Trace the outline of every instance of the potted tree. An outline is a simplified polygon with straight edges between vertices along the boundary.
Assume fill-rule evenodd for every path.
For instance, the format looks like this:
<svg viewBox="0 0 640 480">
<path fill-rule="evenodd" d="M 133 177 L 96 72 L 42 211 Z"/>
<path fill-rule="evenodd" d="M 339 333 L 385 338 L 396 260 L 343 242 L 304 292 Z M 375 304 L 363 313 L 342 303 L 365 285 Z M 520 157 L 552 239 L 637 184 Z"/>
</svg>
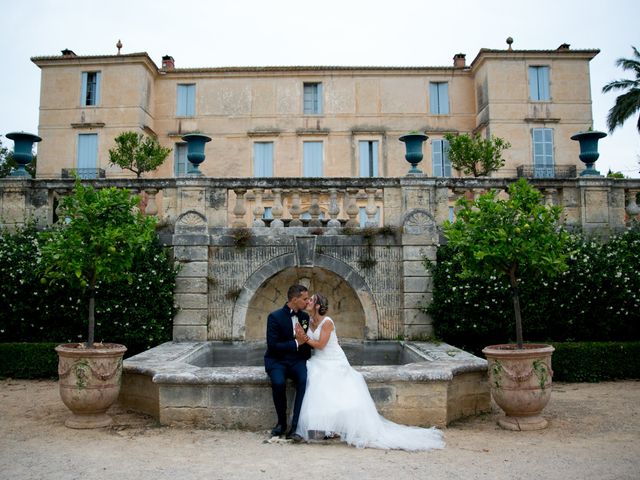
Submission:
<svg viewBox="0 0 640 480">
<path fill-rule="evenodd" d="M 494 137 L 482 139 L 478 132 L 472 136 L 467 134 L 457 135 L 448 133 L 444 135 L 449 144 L 448 151 L 449 159 L 453 168 L 462 172 L 466 175 L 473 175 L 474 177 L 487 176 L 492 172 L 498 170 L 504 166 L 505 162 L 502 156 L 502 152 L 511 147 L 510 143 L 498 137 Z"/>
<path fill-rule="evenodd" d="M 110 165 L 116 165 L 123 169 L 127 169 L 136 174 L 136 178 L 140 178 L 141 174 L 148 171 L 152 171 L 161 166 L 172 149 L 163 147 L 158 143 L 156 139 L 131 131 L 127 131 L 122 133 L 115 138 L 116 147 L 109 150 Z"/>
<path fill-rule="evenodd" d="M 508 187 L 509 199 L 497 199 L 497 191 L 490 191 L 472 202 L 464 198 L 458 201 L 459 211 L 455 222 L 445 222 L 444 231 L 449 243 L 455 250 L 455 255 L 461 264 L 463 276 L 480 275 L 495 275 L 510 285 L 515 319 L 516 344 L 491 345 L 482 350 L 489 362 L 489 377 L 493 399 L 507 414 L 497 422 L 504 428 L 515 430 L 533 430 L 547 427 L 547 421 L 539 415 L 550 399 L 552 375 L 551 362 L 553 346 L 538 344 L 524 344 L 523 339 L 520 300 L 518 289 L 520 280 L 525 272 L 533 275 L 545 273 L 552 276 L 567 269 L 566 246 L 570 235 L 560 227 L 561 207 L 542 205 L 542 195 L 523 178 Z"/>
<path fill-rule="evenodd" d="M 72 194 L 62 199 L 59 212 L 60 220 L 48 234 L 41 248 L 40 266 L 43 282 L 61 280 L 80 287 L 87 297 L 88 331 L 86 342 L 60 345 L 56 349 L 59 357 L 60 397 L 73 414 L 65 423 L 70 428 L 94 428 L 110 425 L 111 419 L 105 412 L 118 397 L 122 370 L 122 357 L 127 348 L 121 345 L 106 343 L 95 343 L 95 299 L 98 282 L 109 282 L 126 279 L 131 274 L 130 269 L 137 251 L 144 251 L 152 242 L 155 231 L 155 218 L 142 215 L 135 207 L 139 198 L 131 196 L 128 190 L 113 187 L 97 190 L 90 186 L 83 186 L 77 178 Z"/>
</svg>

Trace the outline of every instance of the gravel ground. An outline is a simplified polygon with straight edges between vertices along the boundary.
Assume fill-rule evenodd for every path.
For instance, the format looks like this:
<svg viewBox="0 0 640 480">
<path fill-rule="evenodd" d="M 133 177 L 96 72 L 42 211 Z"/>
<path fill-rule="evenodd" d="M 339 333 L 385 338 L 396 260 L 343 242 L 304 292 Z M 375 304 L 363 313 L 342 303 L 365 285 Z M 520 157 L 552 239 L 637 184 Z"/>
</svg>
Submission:
<svg viewBox="0 0 640 480">
<path fill-rule="evenodd" d="M 114 406 L 110 411 L 115 421 L 112 427 L 94 430 L 71 430 L 63 425 L 68 412 L 60 400 L 56 381 L 2 380 L 0 384 L 0 479 L 99 479 L 112 478 L 141 480 L 248 479 L 341 479 L 345 478 L 418 479 L 640 479 L 640 381 L 607 382 L 596 384 L 555 384 L 552 398 L 544 414 L 551 424 L 546 430 L 531 432 L 506 432 L 496 425 L 497 409 L 493 413 L 457 422 L 445 429 L 446 449 L 437 451 L 415 453 L 367 449 L 359 450 L 336 441 L 314 444 L 268 443 L 267 432 L 184 429 L 161 427 L 151 418 Z"/>
</svg>

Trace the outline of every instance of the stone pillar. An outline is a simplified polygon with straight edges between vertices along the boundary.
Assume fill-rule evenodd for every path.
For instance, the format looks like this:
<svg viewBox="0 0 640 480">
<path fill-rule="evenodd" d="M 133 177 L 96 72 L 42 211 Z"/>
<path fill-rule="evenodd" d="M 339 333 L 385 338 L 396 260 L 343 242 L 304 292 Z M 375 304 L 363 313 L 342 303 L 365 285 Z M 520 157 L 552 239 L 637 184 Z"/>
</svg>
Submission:
<svg viewBox="0 0 640 480">
<path fill-rule="evenodd" d="M 176 281 L 175 300 L 179 310 L 174 318 L 173 327 L 173 341 L 206 341 L 208 336 L 208 263 L 209 237 L 207 233 L 206 218 L 193 210 L 179 217 L 175 227 L 175 233 L 173 237 L 174 253 L 175 259 L 181 266 Z"/>
<path fill-rule="evenodd" d="M 403 307 L 404 337 L 410 339 L 422 339 L 432 336 L 433 331 L 431 318 L 427 314 L 423 313 L 422 308 L 431 301 L 433 289 L 431 273 L 424 265 L 424 256 L 434 261 L 438 244 L 438 233 L 435 220 L 436 206 L 435 202 L 436 192 L 435 183 L 422 180 L 419 184 L 413 179 L 402 179 L 402 200 L 404 209 L 402 242 L 403 256 L 404 305 Z"/>
<path fill-rule="evenodd" d="M 31 183 L 31 179 L 16 179 L 10 178 L 1 180 L 0 187 L 0 220 L 2 220 L 2 224 L 12 231 L 24 225 L 26 219 L 30 211 L 29 198 Z"/>
</svg>

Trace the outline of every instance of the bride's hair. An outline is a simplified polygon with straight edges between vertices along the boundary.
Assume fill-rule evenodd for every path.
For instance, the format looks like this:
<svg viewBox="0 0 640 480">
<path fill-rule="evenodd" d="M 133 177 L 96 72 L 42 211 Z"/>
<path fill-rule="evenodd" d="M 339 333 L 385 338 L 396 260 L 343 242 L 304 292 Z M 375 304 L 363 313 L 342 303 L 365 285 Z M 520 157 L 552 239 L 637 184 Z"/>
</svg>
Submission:
<svg viewBox="0 0 640 480">
<path fill-rule="evenodd" d="M 328 301 L 326 297 L 320 294 L 316 293 L 314 296 L 314 302 L 315 304 L 320 306 L 318 312 L 321 316 L 327 313 L 329 305 Z"/>
</svg>

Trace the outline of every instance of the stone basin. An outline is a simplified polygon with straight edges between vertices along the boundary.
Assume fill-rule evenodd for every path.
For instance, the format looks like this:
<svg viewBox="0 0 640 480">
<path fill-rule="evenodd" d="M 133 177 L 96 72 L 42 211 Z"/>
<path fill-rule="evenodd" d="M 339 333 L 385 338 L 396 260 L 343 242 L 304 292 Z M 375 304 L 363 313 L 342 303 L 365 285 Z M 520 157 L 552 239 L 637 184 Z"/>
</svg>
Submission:
<svg viewBox="0 0 640 480">
<path fill-rule="evenodd" d="M 152 415 L 163 425 L 250 429 L 258 430 L 271 428 L 276 423 L 269 380 L 263 367 L 264 342 L 213 342 L 168 342 L 124 361 L 123 378 L 120 401 L 124 406 Z M 409 425 L 444 427 L 455 419 L 490 411 L 490 394 L 487 379 L 487 361 L 444 343 L 389 341 L 340 341 L 353 367 L 363 374 L 379 412 L 390 420 Z M 287 400 L 292 400 L 294 389 L 290 387 Z"/>
</svg>

